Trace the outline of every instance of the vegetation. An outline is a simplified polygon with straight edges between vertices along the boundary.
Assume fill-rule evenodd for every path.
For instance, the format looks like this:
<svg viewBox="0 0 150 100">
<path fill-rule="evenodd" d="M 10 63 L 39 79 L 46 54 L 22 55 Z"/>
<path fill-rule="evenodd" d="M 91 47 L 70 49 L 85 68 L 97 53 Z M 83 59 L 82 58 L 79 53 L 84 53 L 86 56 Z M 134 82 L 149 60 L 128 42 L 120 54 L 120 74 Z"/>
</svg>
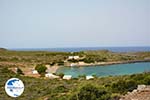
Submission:
<svg viewBox="0 0 150 100">
<path fill-rule="evenodd" d="M 78 79 L 74 79 L 67 81 L 68 80 L 64 80 L 52 79 L 54 80 L 47 79 L 33 78 L 29 77 L 21 76 L 12 72 L 13 71 L 8 70 L 7 66 L 0 66 L 0 90 L 1 88 L 0 95 L 0 99 L 5 100 L 13 100 L 14 98 L 9 97 L 5 92 L 4 87 L 5 82 L 10 78 L 15 77 L 16 77 L 20 79 L 24 82 L 25 86 L 25 90 L 23 94 L 19 97 L 15 99 L 17 100 L 41 100 L 45 99 L 50 100 L 119 100 L 119 97 L 129 91 L 131 91 L 136 88 L 138 84 L 143 84 L 150 85 L 150 74 L 148 71 L 147 73 L 128 75 L 122 76 L 108 77 L 96 78 L 92 80 Z"/>
<path fill-rule="evenodd" d="M 60 66 L 63 66 L 64 65 L 64 61 L 59 61 L 56 63 Z"/>
<path fill-rule="evenodd" d="M 47 67 L 45 67 L 45 65 L 40 64 L 36 66 L 35 69 L 36 70 L 37 70 L 39 74 L 44 74 L 46 71 Z"/>
<path fill-rule="evenodd" d="M 16 51 L 4 50 L 0 50 L 0 61 L 9 62 L 21 63 L 26 64 L 55 64 L 57 62 L 64 61 L 70 54 L 71 53 L 63 52 L 54 52 L 38 51 Z"/>
<path fill-rule="evenodd" d="M 13 51 L 2 49 L 0 49 L 0 99 L 5 100 L 12 100 L 14 99 L 8 96 L 7 95 L 4 90 L 4 85 L 6 81 L 10 78 L 15 77 L 19 78 L 24 82 L 25 86 L 25 90 L 23 94 L 19 97 L 15 99 L 18 100 L 71 100 L 119 100 L 119 97 L 129 91 L 131 91 L 136 88 L 138 84 L 143 84 L 150 85 L 150 72 L 139 74 L 128 75 L 122 76 L 95 78 L 91 80 L 85 80 L 85 76 L 80 76 L 79 79 L 74 79 L 67 81 L 68 80 L 53 79 L 53 80 L 41 78 L 34 78 L 21 75 L 24 74 L 21 69 L 28 68 L 29 68 L 31 65 L 33 69 L 33 66 L 37 65 L 35 69 L 42 75 L 45 73 L 46 69 L 45 64 L 50 64 L 51 66 L 56 65 L 62 66 L 65 65 L 66 61 L 69 63 L 83 61 L 86 63 L 106 62 L 117 61 L 124 61 L 145 60 L 150 60 L 150 52 L 146 52 L 126 53 L 117 53 L 111 52 L 107 50 L 95 51 L 86 51 L 70 53 L 71 52 L 57 52 L 35 51 Z M 17 70 L 17 74 L 8 69 L 13 67 L 17 67 L 18 69 L 18 65 L 20 69 Z M 80 56 L 80 59 L 74 59 L 68 60 L 68 56 L 77 56 L 75 55 Z M 64 74 L 59 74 L 60 77 L 63 77 Z"/>
<path fill-rule="evenodd" d="M 93 85 L 89 84 L 86 85 L 82 87 L 81 88 L 77 94 L 73 95 L 72 94 L 71 100 L 110 100 L 111 98 L 110 92 L 108 91 L 103 87 L 97 87 Z"/>
<path fill-rule="evenodd" d="M 72 53 L 68 52 L 56 52 L 38 51 L 12 51 L 3 49 L 1 50 L 0 51 L 0 61 L 7 62 L 20 63 L 27 66 L 29 65 L 40 64 L 48 64 L 53 65 L 57 64 L 60 65 L 64 65 L 64 61 L 72 62 L 76 62 L 83 61 L 86 63 L 104 62 L 119 61 L 124 61 L 141 60 L 150 60 L 150 52 L 146 52 L 126 53 L 117 53 L 111 52 L 107 50 L 88 51 L 76 52 Z M 76 55 L 80 56 L 80 59 L 76 60 L 77 59 L 73 59 L 67 60 L 68 56 L 73 56 L 71 55 Z"/>
</svg>

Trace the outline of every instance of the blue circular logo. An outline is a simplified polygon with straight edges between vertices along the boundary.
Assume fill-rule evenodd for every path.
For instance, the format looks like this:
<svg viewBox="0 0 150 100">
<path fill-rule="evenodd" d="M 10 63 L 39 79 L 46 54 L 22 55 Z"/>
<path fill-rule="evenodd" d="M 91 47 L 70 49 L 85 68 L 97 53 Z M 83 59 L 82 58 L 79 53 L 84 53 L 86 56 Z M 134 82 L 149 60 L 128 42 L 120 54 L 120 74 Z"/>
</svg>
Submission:
<svg viewBox="0 0 150 100">
<path fill-rule="evenodd" d="M 8 80 L 5 85 L 5 90 L 8 95 L 12 97 L 17 97 L 21 95 L 23 93 L 24 89 L 24 85 L 22 81 L 20 79 L 16 78 L 12 78 Z"/>
</svg>

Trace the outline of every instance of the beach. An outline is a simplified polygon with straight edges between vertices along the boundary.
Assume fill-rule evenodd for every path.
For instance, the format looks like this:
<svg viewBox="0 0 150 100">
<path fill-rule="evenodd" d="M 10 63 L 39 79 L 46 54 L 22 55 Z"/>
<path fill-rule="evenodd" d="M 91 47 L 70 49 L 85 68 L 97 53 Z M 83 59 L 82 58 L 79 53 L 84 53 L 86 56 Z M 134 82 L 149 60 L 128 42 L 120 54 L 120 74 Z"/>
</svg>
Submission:
<svg viewBox="0 0 150 100">
<path fill-rule="evenodd" d="M 51 73 L 56 73 L 56 71 L 59 70 L 57 69 L 61 67 L 56 65 L 54 66 L 49 66 L 48 68 L 48 72 Z"/>
</svg>

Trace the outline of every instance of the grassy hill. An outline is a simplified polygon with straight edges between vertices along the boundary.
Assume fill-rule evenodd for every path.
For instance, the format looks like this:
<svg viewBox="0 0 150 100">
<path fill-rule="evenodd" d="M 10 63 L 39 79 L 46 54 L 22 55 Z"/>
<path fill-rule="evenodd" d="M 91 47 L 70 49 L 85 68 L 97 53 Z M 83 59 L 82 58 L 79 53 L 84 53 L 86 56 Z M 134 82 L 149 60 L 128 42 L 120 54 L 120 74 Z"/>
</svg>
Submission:
<svg viewBox="0 0 150 100">
<path fill-rule="evenodd" d="M 68 57 L 68 56 L 73 55 L 77 55 L 83 58 L 79 60 L 76 61 L 83 61 L 87 63 L 104 62 L 119 61 L 123 61 L 140 60 L 146 60 L 144 59 L 150 60 L 150 52 L 144 52 L 126 53 L 117 53 L 111 52 L 107 50 L 93 51 L 86 51 L 70 53 L 71 52 L 56 52 L 38 51 L 16 51 L 4 50 L 0 50 L 0 61 L 3 62 L 12 62 L 16 63 L 31 64 L 37 64 L 41 63 L 44 64 L 48 63 L 49 64 L 53 63 L 57 63 L 65 61 Z"/>
</svg>

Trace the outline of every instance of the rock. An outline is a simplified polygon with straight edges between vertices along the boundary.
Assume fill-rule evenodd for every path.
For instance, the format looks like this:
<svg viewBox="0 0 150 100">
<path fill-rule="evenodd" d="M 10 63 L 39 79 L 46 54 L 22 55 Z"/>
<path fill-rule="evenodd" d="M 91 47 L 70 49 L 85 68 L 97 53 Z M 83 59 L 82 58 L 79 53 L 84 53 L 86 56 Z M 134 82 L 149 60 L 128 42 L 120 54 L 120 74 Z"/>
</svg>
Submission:
<svg viewBox="0 0 150 100">
<path fill-rule="evenodd" d="M 125 95 L 120 98 L 120 100 L 150 100 L 150 86 L 142 85 L 138 85 L 138 88 L 134 90 L 131 92 L 129 92 Z"/>
<path fill-rule="evenodd" d="M 140 91 L 144 90 L 146 87 L 146 85 L 138 85 L 138 86 L 137 90 Z"/>
</svg>

